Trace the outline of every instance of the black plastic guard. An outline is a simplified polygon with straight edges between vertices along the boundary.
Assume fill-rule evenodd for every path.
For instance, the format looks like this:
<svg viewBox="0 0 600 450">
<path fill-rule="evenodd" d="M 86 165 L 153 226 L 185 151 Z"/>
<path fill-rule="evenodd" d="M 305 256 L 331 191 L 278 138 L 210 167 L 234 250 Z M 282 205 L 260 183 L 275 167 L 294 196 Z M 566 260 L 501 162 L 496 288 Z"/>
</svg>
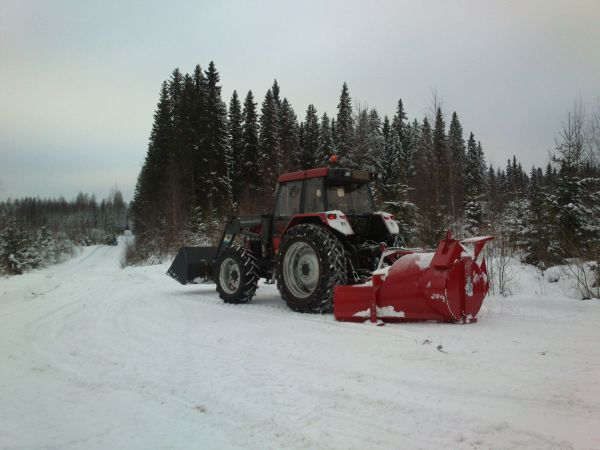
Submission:
<svg viewBox="0 0 600 450">
<path fill-rule="evenodd" d="M 194 281 L 207 281 L 212 279 L 213 267 L 214 260 L 217 254 L 217 247 L 182 247 L 178 252 L 173 262 L 167 272 L 172 278 L 185 285 Z"/>
</svg>

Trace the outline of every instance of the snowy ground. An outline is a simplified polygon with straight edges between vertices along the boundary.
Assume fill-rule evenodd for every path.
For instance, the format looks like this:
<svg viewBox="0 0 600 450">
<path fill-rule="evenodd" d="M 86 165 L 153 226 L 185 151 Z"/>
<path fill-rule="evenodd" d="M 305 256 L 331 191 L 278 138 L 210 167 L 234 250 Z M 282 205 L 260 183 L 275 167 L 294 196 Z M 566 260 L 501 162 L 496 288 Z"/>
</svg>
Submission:
<svg viewBox="0 0 600 450">
<path fill-rule="evenodd" d="M 509 298 L 488 297 L 475 325 L 399 324 L 382 327 L 334 322 L 333 316 L 310 316 L 291 312 L 283 304 L 273 286 L 261 286 L 253 304 L 239 306 L 225 305 L 217 298 L 212 285 L 181 286 L 163 274 L 167 266 L 119 269 L 120 248 L 99 246 L 85 249 L 78 258 L 51 268 L 0 281 L 0 449 L 219 448 L 342 448 L 346 449 L 409 448 L 497 449 L 508 448 L 600 448 L 600 302 L 570 300 L 549 285 L 541 298 L 534 289 Z"/>
</svg>

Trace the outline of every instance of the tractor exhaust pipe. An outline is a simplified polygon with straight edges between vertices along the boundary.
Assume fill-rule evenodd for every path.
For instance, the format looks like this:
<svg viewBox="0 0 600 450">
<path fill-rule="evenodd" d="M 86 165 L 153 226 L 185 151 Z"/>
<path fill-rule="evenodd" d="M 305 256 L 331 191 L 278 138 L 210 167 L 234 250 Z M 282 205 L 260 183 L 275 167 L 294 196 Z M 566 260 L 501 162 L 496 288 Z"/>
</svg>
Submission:
<svg viewBox="0 0 600 450">
<path fill-rule="evenodd" d="M 474 322 L 489 288 L 489 283 L 485 261 L 481 255 L 482 248 L 494 237 L 488 236 L 471 238 L 460 241 L 453 239 L 448 231 L 446 238 L 440 242 L 435 253 L 396 251 L 397 259 L 392 265 L 375 271 L 370 281 L 360 285 L 340 285 L 335 288 L 334 297 L 334 315 L 337 320 L 361 322 L 366 320 L 392 322 L 417 321 L 460 322 L 467 323 Z M 382 257 L 389 257 L 395 250 L 387 250 Z"/>
</svg>

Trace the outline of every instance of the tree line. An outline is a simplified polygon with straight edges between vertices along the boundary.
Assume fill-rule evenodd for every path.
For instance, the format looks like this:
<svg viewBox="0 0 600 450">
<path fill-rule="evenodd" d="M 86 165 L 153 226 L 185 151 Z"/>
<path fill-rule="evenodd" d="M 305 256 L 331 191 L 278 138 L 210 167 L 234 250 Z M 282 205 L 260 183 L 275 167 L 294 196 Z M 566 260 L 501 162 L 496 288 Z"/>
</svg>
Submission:
<svg viewBox="0 0 600 450">
<path fill-rule="evenodd" d="M 375 108 L 353 105 L 348 86 L 343 84 L 336 116 L 330 117 L 325 111 L 320 115 L 314 105 L 308 105 L 304 117 L 299 120 L 290 102 L 282 95 L 277 80 L 267 91 L 259 107 L 251 90 L 242 99 L 235 90 L 227 106 L 222 98 L 219 73 L 212 61 L 205 72 L 197 65 L 192 74 L 183 74 L 177 68 L 161 87 L 145 161 L 138 178 L 132 207 L 140 259 L 152 254 L 168 252 L 193 239 L 199 229 L 210 235 L 219 232 L 225 216 L 234 213 L 264 213 L 270 204 L 277 177 L 280 173 L 326 165 L 330 156 L 335 152 L 341 166 L 376 171 L 382 175 L 374 187 L 378 202 L 399 217 L 406 243 L 432 243 L 440 236 L 447 225 L 461 220 L 466 204 L 484 194 L 481 190 L 465 189 L 465 182 L 484 179 L 485 165 L 482 147 L 472 133 L 466 142 L 457 113 L 452 114 L 448 131 L 441 107 L 435 107 L 432 118 L 409 120 L 400 99 L 393 117 L 381 116 Z"/>
<path fill-rule="evenodd" d="M 598 158 L 594 159 L 592 115 L 589 126 L 579 124 L 581 136 L 575 137 L 572 123 L 557 136 L 556 149 L 547 165 L 527 169 L 514 157 L 502 167 L 487 166 L 482 145 L 473 132 L 465 133 L 456 111 L 447 115 L 434 95 L 431 113 L 420 119 L 409 119 L 401 99 L 397 101 L 394 115 L 382 117 L 375 108 L 353 104 L 347 83 L 342 86 L 336 115 L 320 114 L 312 103 L 299 119 L 276 80 L 265 94 L 259 106 L 251 90 L 242 98 L 235 90 L 227 105 L 222 98 L 219 74 L 212 61 L 205 72 L 197 65 L 192 74 L 182 74 L 177 68 L 162 85 L 145 161 L 137 182 L 133 206 L 137 247 L 133 259 L 144 260 L 148 255 L 169 254 L 181 245 L 217 238 L 229 214 L 267 212 L 279 173 L 326 165 L 330 155 L 336 153 L 340 166 L 377 171 L 381 175 L 372 188 L 380 207 L 396 215 L 406 245 L 432 246 L 449 227 L 461 236 L 488 233 L 506 236 L 507 245 L 525 261 L 544 266 L 560 262 L 583 251 L 591 257 L 598 245 Z"/>
<path fill-rule="evenodd" d="M 17 274 L 29 269 L 46 266 L 63 260 L 73 255 L 75 245 L 85 246 L 96 244 L 117 245 L 117 236 L 129 227 L 128 208 L 119 189 L 113 188 L 109 197 L 98 202 L 94 195 L 79 193 L 75 199 L 68 201 L 63 198 L 53 199 L 43 199 L 31 197 L 0 202 L 0 273 Z"/>
</svg>

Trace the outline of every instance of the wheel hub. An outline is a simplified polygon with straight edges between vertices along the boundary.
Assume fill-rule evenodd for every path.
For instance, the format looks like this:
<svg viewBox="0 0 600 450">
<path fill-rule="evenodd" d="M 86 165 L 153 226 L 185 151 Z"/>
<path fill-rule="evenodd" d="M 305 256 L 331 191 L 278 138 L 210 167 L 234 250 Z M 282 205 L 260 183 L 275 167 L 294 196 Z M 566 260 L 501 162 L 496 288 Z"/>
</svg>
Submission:
<svg viewBox="0 0 600 450">
<path fill-rule="evenodd" d="M 235 260 L 231 258 L 227 258 L 222 262 L 221 267 L 219 273 L 219 278 L 220 284 L 223 290 L 228 294 L 233 295 L 238 290 L 240 282 L 240 272 L 238 264 Z"/>
<path fill-rule="evenodd" d="M 289 248 L 284 257 L 283 268 L 283 274 L 288 288 L 295 297 L 300 298 L 307 298 L 312 294 L 318 285 L 320 273 L 319 266 L 319 261 L 314 249 L 306 242 L 299 241 L 292 244 Z"/>
</svg>

